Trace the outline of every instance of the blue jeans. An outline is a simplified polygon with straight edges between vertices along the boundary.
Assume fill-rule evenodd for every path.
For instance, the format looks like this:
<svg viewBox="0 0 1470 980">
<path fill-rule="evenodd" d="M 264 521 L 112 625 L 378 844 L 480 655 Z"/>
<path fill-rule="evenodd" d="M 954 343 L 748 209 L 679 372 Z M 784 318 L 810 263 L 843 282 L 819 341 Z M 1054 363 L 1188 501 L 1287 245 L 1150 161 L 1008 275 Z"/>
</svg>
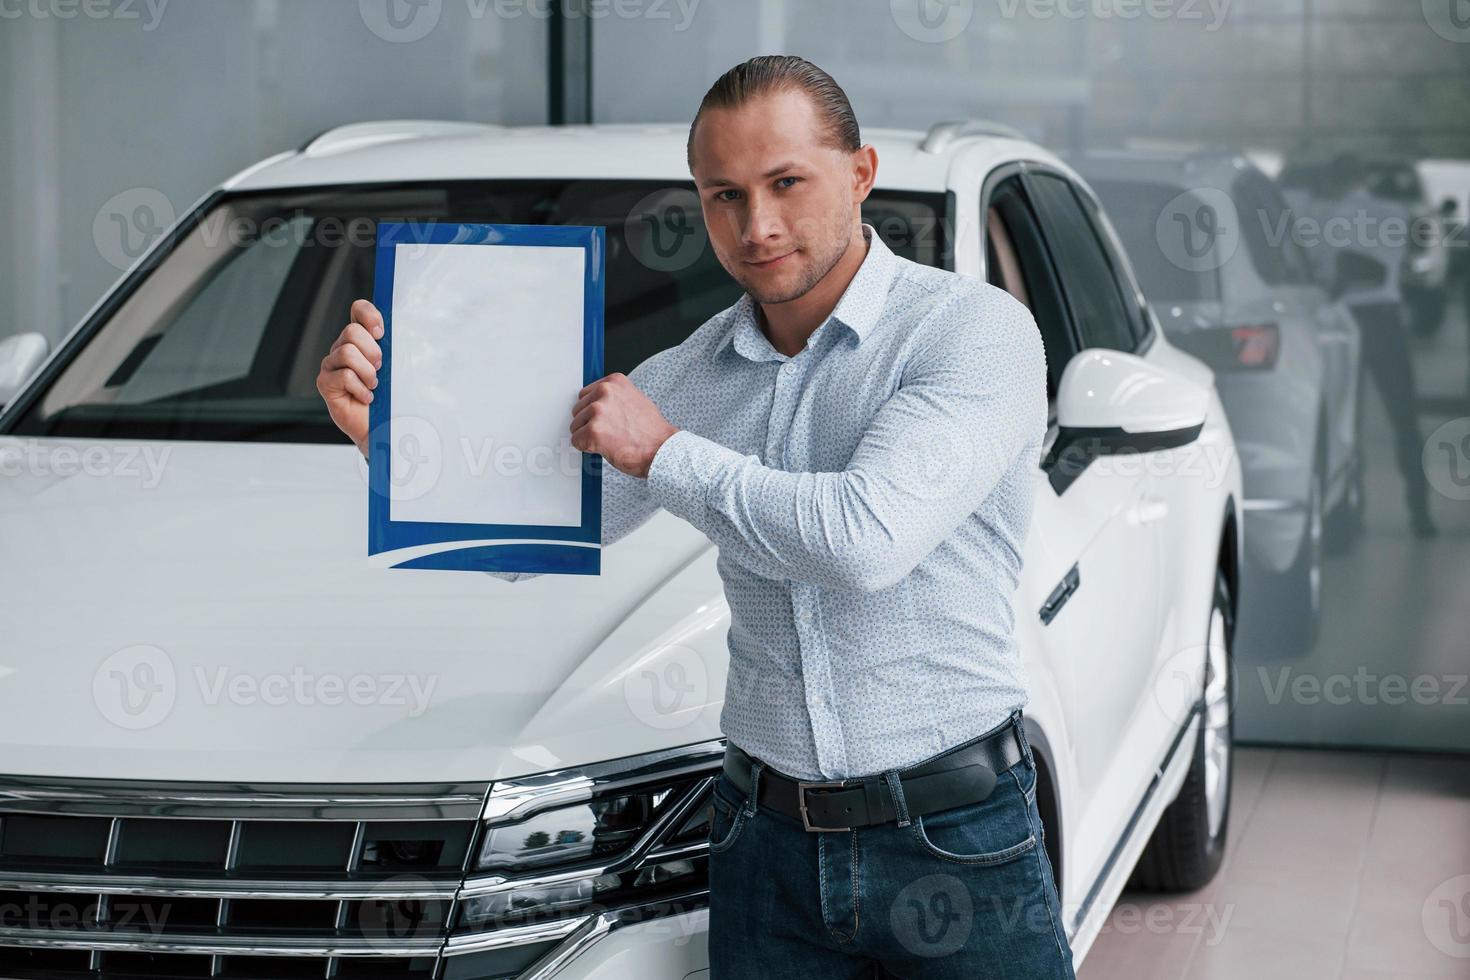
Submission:
<svg viewBox="0 0 1470 980">
<path fill-rule="evenodd" d="M 897 822 L 842 831 L 807 832 L 797 819 L 758 805 L 721 772 L 714 785 L 710 843 L 710 980 L 796 980 L 887 977 L 941 979 L 1075 978 L 1035 798 L 1036 768 L 1028 745 L 1021 760 L 1000 774 L 992 795 L 980 802 L 908 819 L 900 784 L 885 772 L 900 817 Z M 763 765 L 757 761 L 753 775 L 757 787 Z M 1006 724 L 1020 725 L 1019 711 Z"/>
</svg>

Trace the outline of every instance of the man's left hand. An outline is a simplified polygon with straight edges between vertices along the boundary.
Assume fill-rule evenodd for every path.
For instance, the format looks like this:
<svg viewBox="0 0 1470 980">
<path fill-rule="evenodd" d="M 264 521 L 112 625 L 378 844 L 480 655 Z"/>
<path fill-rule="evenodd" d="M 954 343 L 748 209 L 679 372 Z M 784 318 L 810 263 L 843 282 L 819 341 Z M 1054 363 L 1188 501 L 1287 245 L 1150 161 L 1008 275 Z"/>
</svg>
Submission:
<svg viewBox="0 0 1470 980">
<path fill-rule="evenodd" d="M 632 476 L 646 478 L 654 456 L 665 440 L 679 430 L 667 422 L 652 401 L 622 373 L 612 373 L 581 389 L 578 400 L 572 408 L 571 444 L 580 451 L 600 454 L 616 468 Z"/>
</svg>

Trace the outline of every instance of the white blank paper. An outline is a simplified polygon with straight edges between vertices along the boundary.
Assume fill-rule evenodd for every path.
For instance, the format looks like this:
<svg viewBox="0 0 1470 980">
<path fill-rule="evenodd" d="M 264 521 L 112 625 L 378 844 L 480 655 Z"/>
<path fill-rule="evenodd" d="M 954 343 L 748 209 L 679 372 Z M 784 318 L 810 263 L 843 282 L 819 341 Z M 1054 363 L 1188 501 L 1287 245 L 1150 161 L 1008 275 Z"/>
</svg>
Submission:
<svg viewBox="0 0 1470 980">
<path fill-rule="evenodd" d="M 395 425 L 393 443 L 398 451 L 397 420 L 410 419 L 402 430 L 428 434 L 416 440 L 422 456 L 441 453 L 438 475 L 425 490 L 389 500 L 392 521 L 527 524 L 576 527 L 581 524 L 581 454 L 570 445 L 571 409 L 583 384 L 584 249 L 548 246 L 398 244 L 395 249 L 391 333 L 391 413 Z"/>
</svg>

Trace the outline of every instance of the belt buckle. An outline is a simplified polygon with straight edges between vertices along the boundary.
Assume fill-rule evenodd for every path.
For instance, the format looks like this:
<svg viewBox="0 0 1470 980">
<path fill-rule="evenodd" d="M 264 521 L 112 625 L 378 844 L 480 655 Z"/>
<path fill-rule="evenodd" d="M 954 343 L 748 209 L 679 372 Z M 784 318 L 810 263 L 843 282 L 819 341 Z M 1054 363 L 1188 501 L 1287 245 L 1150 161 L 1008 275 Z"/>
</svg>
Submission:
<svg viewBox="0 0 1470 980">
<path fill-rule="evenodd" d="M 798 781 L 798 804 L 801 821 L 805 830 L 811 832 L 844 831 L 852 829 L 851 827 L 822 827 L 811 824 L 809 820 L 806 796 L 806 791 L 810 788 L 820 789 L 845 788 L 847 780 L 837 780 L 833 781 Z"/>
</svg>

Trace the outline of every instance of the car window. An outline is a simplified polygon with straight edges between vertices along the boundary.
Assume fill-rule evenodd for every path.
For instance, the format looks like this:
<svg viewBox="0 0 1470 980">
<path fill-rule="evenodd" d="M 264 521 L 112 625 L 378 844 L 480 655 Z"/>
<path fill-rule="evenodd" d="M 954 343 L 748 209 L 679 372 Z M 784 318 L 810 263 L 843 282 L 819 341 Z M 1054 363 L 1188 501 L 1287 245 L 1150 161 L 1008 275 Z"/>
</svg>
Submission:
<svg viewBox="0 0 1470 980">
<path fill-rule="evenodd" d="M 298 190 L 225 196 L 81 333 L 85 342 L 63 353 L 64 364 L 27 402 L 9 430 L 24 435 L 302 442 L 341 442 L 314 389 L 319 363 L 346 322 L 352 299 L 372 296 L 376 231 L 378 220 L 602 225 L 607 235 L 605 371 L 627 373 L 650 356 L 675 345 L 742 294 L 707 244 L 699 202 L 690 183 L 619 180 L 528 180 Z M 863 215 L 895 253 L 926 265 L 940 265 L 946 252 L 944 195 L 877 190 L 865 201 Z"/>
<path fill-rule="evenodd" d="M 1035 191 L 1036 203 L 1050 251 L 1062 283 L 1062 288 L 1084 347 L 1099 347 L 1132 351 L 1137 346 L 1129 308 L 1117 273 L 1110 262 L 1097 229 L 1087 215 L 1082 201 L 1067 181 L 1052 174 L 1038 173 L 1032 175 L 1030 183 Z"/>
<path fill-rule="evenodd" d="M 1125 248 L 1143 293 L 1151 302 L 1178 303 L 1214 300 L 1220 297 L 1219 271 L 1212 266 L 1195 270 L 1169 258 L 1159 240 L 1158 220 L 1183 191 L 1177 186 L 1153 181 L 1108 179 L 1090 180 Z"/>
<path fill-rule="evenodd" d="M 1241 235 L 1254 270 L 1263 282 L 1272 285 L 1302 285 L 1310 282 L 1311 278 L 1305 259 L 1291 233 L 1289 211 L 1281 192 L 1262 172 L 1246 169 L 1235 180 L 1230 191 L 1241 229 Z"/>
<path fill-rule="evenodd" d="M 1077 350 L 1053 266 L 1034 212 L 1019 177 L 1013 177 L 1000 183 L 984 204 L 983 226 L 986 230 L 987 279 L 991 284 L 1007 290 L 1029 308 L 1041 334 L 1046 354 L 1048 399 L 1054 401 L 1062 372 Z"/>
</svg>

